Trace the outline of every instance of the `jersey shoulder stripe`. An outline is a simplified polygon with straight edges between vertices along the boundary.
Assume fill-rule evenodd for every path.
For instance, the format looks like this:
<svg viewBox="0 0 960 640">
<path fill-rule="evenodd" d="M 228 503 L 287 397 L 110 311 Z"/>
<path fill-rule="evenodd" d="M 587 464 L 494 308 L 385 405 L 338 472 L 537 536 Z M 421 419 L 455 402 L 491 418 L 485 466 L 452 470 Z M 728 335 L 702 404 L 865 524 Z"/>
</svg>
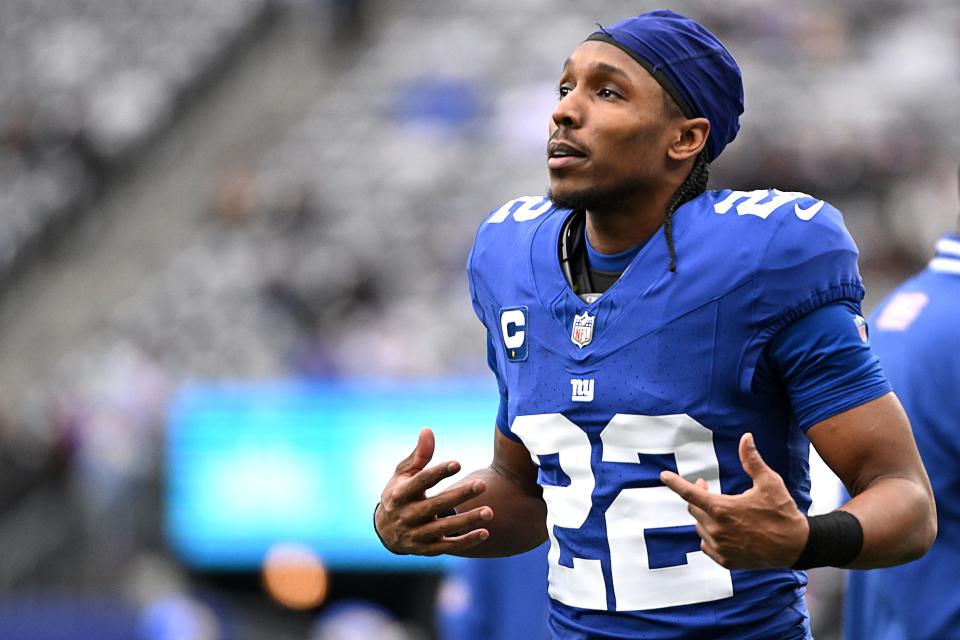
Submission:
<svg viewBox="0 0 960 640">
<path fill-rule="evenodd" d="M 548 212 L 553 206 L 552 202 L 544 196 L 522 196 L 504 204 L 492 212 L 485 220 L 485 224 L 500 224 L 507 221 L 524 222 L 535 219 Z"/>
</svg>

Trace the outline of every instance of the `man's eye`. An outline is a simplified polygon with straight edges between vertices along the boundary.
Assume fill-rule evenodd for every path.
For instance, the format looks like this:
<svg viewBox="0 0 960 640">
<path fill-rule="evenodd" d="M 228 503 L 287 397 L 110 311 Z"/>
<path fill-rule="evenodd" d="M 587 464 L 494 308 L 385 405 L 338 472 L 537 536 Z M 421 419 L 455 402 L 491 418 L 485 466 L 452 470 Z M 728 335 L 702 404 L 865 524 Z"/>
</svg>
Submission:
<svg viewBox="0 0 960 640">
<path fill-rule="evenodd" d="M 598 95 L 602 98 L 619 98 L 620 94 L 612 90 L 607 88 L 603 88 L 598 91 Z"/>
<path fill-rule="evenodd" d="M 559 86 L 557 89 L 557 94 L 560 99 L 564 98 L 566 96 L 570 93 L 572 89 L 568 86 Z"/>
</svg>

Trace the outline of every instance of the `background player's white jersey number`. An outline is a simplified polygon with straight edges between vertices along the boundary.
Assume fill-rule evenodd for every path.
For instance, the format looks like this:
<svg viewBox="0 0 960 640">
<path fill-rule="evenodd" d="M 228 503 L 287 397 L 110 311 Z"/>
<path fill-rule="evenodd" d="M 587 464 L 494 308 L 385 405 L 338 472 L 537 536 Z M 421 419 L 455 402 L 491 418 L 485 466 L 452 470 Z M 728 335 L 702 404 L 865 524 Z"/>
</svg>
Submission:
<svg viewBox="0 0 960 640">
<path fill-rule="evenodd" d="M 686 554 L 687 564 L 650 569 L 644 530 L 696 524 L 684 501 L 665 486 L 623 489 L 605 513 L 616 609 L 621 611 L 642 610 L 712 601 L 734 595 L 730 573 L 699 550 Z M 516 416 L 511 429 L 534 456 L 559 454 L 559 465 L 571 482 L 566 486 L 543 486 L 543 497 L 548 507 L 547 526 L 551 544 L 549 553 L 551 597 L 570 606 L 598 610 L 607 610 L 606 590 L 600 560 L 574 558 L 572 568 L 559 564 L 560 552 L 553 526 L 576 529 L 583 526 L 591 509 L 595 478 L 591 465 L 591 447 L 587 434 L 562 414 Z M 711 492 L 719 492 L 719 465 L 713 446 L 711 431 L 687 415 L 651 416 L 616 414 L 601 432 L 603 462 L 639 463 L 638 454 L 674 454 L 680 475 L 692 481 L 701 476 L 707 481 Z"/>
</svg>

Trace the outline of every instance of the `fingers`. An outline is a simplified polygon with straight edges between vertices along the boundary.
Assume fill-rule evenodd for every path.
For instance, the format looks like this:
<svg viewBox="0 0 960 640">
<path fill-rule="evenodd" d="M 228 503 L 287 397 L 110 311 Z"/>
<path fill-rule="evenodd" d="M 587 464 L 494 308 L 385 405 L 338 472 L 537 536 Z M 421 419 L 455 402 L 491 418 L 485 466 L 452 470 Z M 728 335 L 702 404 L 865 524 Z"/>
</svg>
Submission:
<svg viewBox="0 0 960 640">
<path fill-rule="evenodd" d="M 428 521 L 457 507 L 463 503 L 483 493 L 486 489 L 486 483 L 481 480 L 474 481 L 457 485 L 421 502 L 416 509 L 413 518 L 422 521 Z"/>
<path fill-rule="evenodd" d="M 726 566 L 727 559 L 721 552 L 721 548 L 715 536 L 711 533 L 711 529 L 715 529 L 717 525 L 716 521 L 705 511 L 693 505 L 688 505 L 688 512 L 693 516 L 696 522 L 695 526 L 696 532 L 701 540 L 700 549 L 710 558 L 722 566 Z M 707 484 L 702 479 L 698 479 L 697 484 Z"/>
<path fill-rule="evenodd" d="M 459 537 L 481 527 L 493 518 L 494 512 L 490 506 L 482 506 L 453 516 L 438 518 L 418 528 L 410 535 L 414 541 L 422 543 L 432 542 L 444 537 Z"/>
<path fill-rule="evenodd" d="M 405 487 L 401 487 L 387 499 L 381 502 L 383 508 L 390 510 L 394 514 L 393 519 L 406 529 L 417 527 L 433 522 L 437 517 L 450 511 L 465 502 L 483 493 L 488 488 L 484 480 L 474 480 L 457 485 L 429 498 L 422 497 L 422 491 L 409 493 Z M 452 463 L 428 469 L 420 473 L 427 474 L 438 468 L 448 469 L 457 463 Z"/>
<path fill-rule="evenodd" d="M 708 543 L 704 540 L 701 544 L 701 550 L 717 564 L 726 568 L 733 568 L 726 557 L 720 553 L 716 546 L 713 544 Z"/>
<path fill-rule="evenodd" d="M 422 495 L 428 489 L 434 486 L 445 478 L 453 476 L 460 471 L 460 464 L 455 461 L 451 461 L 421 470 L 406 482 L 398 486 L 398 497 L 409 498 Z"/>
<path fill-rule="evenodd" d="M 444 554 L 454 554 L 478 545 L 484 541 L 489 537 L 489 531 L 485 529 L 478 529 L 461 535 L 443 538 L 429 547 L 420 555 L 426 555 L 430 556 Z"/>
<path fill-rule="evenodd" d="M 400 475 L 409 475 L 417 472 L 421 470 L 429 463 L 433 456 L 435 448 L 435 438 L 433 433 L 429 428 L 423 427 L 419 433 L 417 444 L 411 454 L 399 463 L 396 468 L 396 473 Z"/>
<path fill-rule="evenodd" d="M 715 519 L 706 511 L 694 505 L 688 505 L 688 512 L 692 515 L 695 520 L 697 533 L 704 542 L 712 546 L 716 546 L 716 542 L 713 536 L 710 532 L 710 528 L 715 527 L 717 524 Z"/>
<path fill-rule="evenodd" d="M 760 477 L 770 471 L 769 466 L 763 460 L 758 451 L 753 437 L 751 433 L 745 433 L 741 438 L 739 444 L 739 455 L 743 469 L 755 481 Z"/>
<path fill-rule="evenodd" d="M 731 569 L 728 558 L 724 553 L 725 546 L 720 541 L 724 533 L 723 527 L 707 512 L 693 505 L 689 505 L 688 509 L 696 522 L 695 529 L 701 540 L 700 548 L 704 553 L 718 564 Z M 698 480 L 698 484 L 705 481 Z"/>
<path fill-rule="evenodd" d="M 707 547 L 712 548 L 717 548 L 717 541 L 712 536 L 704 523 L 698 521 L 696 525 L 696 531 L 698 535 L 702 540 L 701 549 L 706 550 Z"/>
<path fill-rule="evenodd" d="M 674 472 L 668 471 L 663 471 L 660 475 L 661 481 L 669 488 L 690 504 L 708 511 L 714 500 L 714 496 L 707 490 L 705 482 L 700 479 L 697 484 L 691 483 Z"/>
<path fill-rule="evenodd" d="M 427 524 L 409 530 L 404 537 L 406 541 L 402 546 L 405 553 L 430 556 L 458 552 L 480 544 L 489 537 L 489 530 L 481 526 L 493 519 L 493 510 L 486 505 L 455 516 L 435 519 Z"/>
</svg>

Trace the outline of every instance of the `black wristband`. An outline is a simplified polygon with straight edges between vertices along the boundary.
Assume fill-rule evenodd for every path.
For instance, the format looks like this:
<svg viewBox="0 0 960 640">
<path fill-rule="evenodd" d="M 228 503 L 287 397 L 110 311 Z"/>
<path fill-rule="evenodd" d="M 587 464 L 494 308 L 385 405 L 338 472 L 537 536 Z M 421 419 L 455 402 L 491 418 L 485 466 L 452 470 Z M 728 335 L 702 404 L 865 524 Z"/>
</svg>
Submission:
<svg viewBox="0 0 960 640">
<path fill-rule="evenodd" d="M 809 536 L 801 555 L 793 565 L 793 569 L 807 569 L 826 566 L 842 567 L 853 561 L 859 554 L 863 545 L 863 531 L 859 520 L 849 512 L 839 510 L 822 515 L 808 517 L 809 529 Z"/>
<path fill-rule="evenodd" d="M 373 514 L 373 528 L 376 535 L 383 547 L 391 553 L 395 555 L 408 555 L 408 554 L 396 552 L 389 548 L 377 529 L 376 522 L 376 513 L 381 504 L 379 501 L 375 506 Z"/>
</svg>

